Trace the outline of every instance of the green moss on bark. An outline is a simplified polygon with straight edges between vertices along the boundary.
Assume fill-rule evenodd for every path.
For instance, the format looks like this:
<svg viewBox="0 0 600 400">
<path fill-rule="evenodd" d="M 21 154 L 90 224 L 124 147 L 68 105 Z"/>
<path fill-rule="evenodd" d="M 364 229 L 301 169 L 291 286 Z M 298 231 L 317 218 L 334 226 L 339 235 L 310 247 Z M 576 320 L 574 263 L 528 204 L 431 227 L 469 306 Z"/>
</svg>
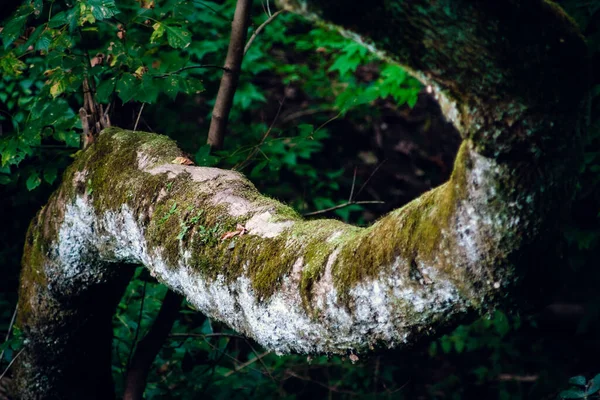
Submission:
<svg viewBox="0 0 600 400">
<path fill-rule="evenodd" d="M 391 213 L 348 241 L 343 247 L 334 265 L 333 272 L 334 282 L 343 299 L 355 284 L 368 278 L 372 279 L 391 268 L 397 257 L 402 257 L 410 266 L 416 259 L 450 272 L 453 266 L 445 263 L 444 253 L 453 253 L 454 242 L 451 231 L 459 201 L 466 196 L 466 168 L 468 168 L 467 142 L 464 142 L 459 151 L 452 176 L 449 182 L 424 194 L 402 208 Z M 410 271 L 406 271 L 407 277 Z"/>
</svg>

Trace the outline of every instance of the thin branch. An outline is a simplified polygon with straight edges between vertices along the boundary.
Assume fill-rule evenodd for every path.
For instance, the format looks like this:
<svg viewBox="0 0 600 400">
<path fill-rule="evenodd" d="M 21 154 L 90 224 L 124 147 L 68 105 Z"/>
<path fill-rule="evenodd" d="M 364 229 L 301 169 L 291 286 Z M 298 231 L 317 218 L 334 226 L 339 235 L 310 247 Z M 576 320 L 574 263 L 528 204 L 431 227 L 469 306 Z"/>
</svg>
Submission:
<svg viewBox="0 0 600 400">
<path fill-rule="evenodd" d="M 212 115 L 207 142 L 213 150 L 222 148 L 230 112 L 233 104 L 233 100 L 237 87 L 244 54 L 244 45 L 246 41 L 250 12 L 252 4 L 252 0 L 238 0 L 236 6 L 232 27 L 230 41 L 224 67 L 228 70 L 224 70 L 214 107 L 212 111 Z"/>
<path fill-rule="evenodd" d="M 246 44 L 245 48 L 244 49 L 244 55 L 247 53 L 250 47 L 255 39 L 267 25 L 271 23 L 275 18 L 283 12 L 286 10 L 279 10 L 273 14 L 264 22 L 256 29 Z"/>
<path fill-rule="evenodd" d="M 500 374 L 496 377 L 498 381 L 509 382 L 535 382 L 539 379 L 539 375 L 522 375 L 504 374 Z"/>
<path fill-rule="evenodd" d="M 210 64 L 200 64 L 198 65 L 186 66 L 174 71 L 158 75 L 154 75 L 153 78 L 165 78 L 172 75 L 178 74 L 184 71 L 192 69 L 209 68 L 214 68 L 229 72 L 231 71 L 226 67 Z"/>
<path fill-rule="evenodd" d="M 267 130 L 263 135 L 261 139 L 257 145 L 253 149 L 243 161 L 235 165 L 232 169 L 235 170 L 239 170 L 243 169 L 252 158 L 258 151 L 261 151 L 260 148 L 267 138 L 272 130 L 279 116 L 285 101 L 285 97 L 279 102 L 279 106 L 277 112 Z"/>
<path fill-rule="evenodd" d="M 141 115 L 143 111 L 144 107 L 146 103 L 142 103 L 142 105 L 138 114 L 136 121 L 134 125 L 133 131 L 134 133 L 137 129 L 138 124 L 140 120 Z"/>
<path fill-rule="evenodd" d="M 12 316 L 5 339 L 5 344 L 9 340 L 12 330 L 16 317 L 17 313 L 17 309 L 18 305 L 16 306 Z M 0 354 L 0 365 L 2 362 L 5 351 L 4 348 Z"/>
<path fill-rule="evenodd" d="M 265 371 L 269 376 L 273 382 L 276 382 L 276 380 L 272 375 L 270 371 L 262 359 L 258 354 L 247 338 L 245 341 L 260 363 Z M 270 351 L 266 352 L 269 353 Z"/>
<path fill-rule="evenodd" d="M 243 340 L 247 339 L 243 336 L 234 334 L 220 333 L 205 334 L 187 333 L 171 333 L 170 335 L 169 333 L 169 338 L 183 338 L 185 339 L 193 337 L 203 338 L 212 337 L 226 337 L 239 339 Z"/>
<path fill-rule="evenodd" d="M 142 339 L 137 347 L 129 369 L 125 383 L 124 400 L 142 400 L 147 380 L 147 376 L 153 361 L 160 350 L 174 323 L 177 318 L 182 299 L 180 295 L 168 289 L 159 312 L 151 328 L 144 338 Z"/>
<path fill-rule="evenodd" d="M 132 346 L 131 346 L 127 361 L 127 367 L 129 367 L 134 353 L 135 347 L 138 341 L 140 329 L 141 329 L 141 323 L 143 310 L 144 306 L 146 289 L 146 282 L 144 281 L 140 306 L 137 323 Z"/>
<path fill-rule="evenodd" d="M 282 124 L 284 124 L 295 119 L 300 118 L 306 116 L 312 115 L 317 113 L 328 112 L 336 111 L 336 108 L 327 107 L 325 108 L 319 108 L 299 110 L 300 111 L 293 112 L 289 114 L 282 118 Z"/>
<path fill-rule="evenodd" d="M 338 114 L 326 121 L 322 124 L 316 129 L 315 129 L 314 133 L 318 132 L 321 129 L 341 116 L 341 112 L 338 113 Z"/>
<path fill-rule="evenodd" d="M 246 362 L 241 364 L 233 370 L 232 370 L 228 372 L 223 375 L 224 377 L 228 377 L 234 374 L 260 360 L 264 357 L 271 353 L 271 351 L 267 351 L 259 355 L 255 353 L 254 354 L 256 355 L 254 359 L 249 360 Z M 269 375 L 271 375 L 270 372 Z"/>
<path fill-rule="evenodd" d="M 204 341 L 214 350 L 220 353 L 222 359 L 222 357 L 226 357 L 236 363 L 237 363 L 241 364 L 240 360 L 239 360 L 232 356 L 226 353 L 225 349 L 220 349 L 205 338 L 204 337 Z M 262 371 L 257 369 L 253 369 L 254 371 L 262 374 L 264 375 L 266 374 Z"/>
<path fill-rule="evenodd" d="M 316 380 L 314 380 L 310 378 L 304 377 L 290 370 L 287 370 L 284 372 L 288 375 L 304 381 L 311 382 L 317 385 L 325 388 L 333 392 L 341 393 L 350 395 L 351 396 L 357 396 L 357 393 L 347 390 L 339 389 L 335 386 L 330 386 L 326 384 Z"/>
<path fill-rule="evenodd" d="M 194 0 L 194 2 L 198 3 L 202 6 L 210 10 L 211 11 L 215 14 L 225 19 L 226 19 L 226 16 L 224 14 L 217 10 L 213 8 L 204 2 L 199 0 Z"/>
<path fill-rule="evenodd" d="M 22 348 L 11 361 L 8 365 L 7 367 L 0 376 L 0 381 L 2 380 L 10 368 L 17 359 L 25 349 L 26 348 Z"/>
<path fill-rule="evenodd" d="M 374 175 L 387 160 L 388 159 L 384 159 L 381 163 L 376 166 L 376 167 L 367 179 L 359 189 L 356 195 L 357 196 L 359 195 L 366 186 L 370 180 Z"/>
<path fill-rule="evenodd" d="M 332 211 L 353 205 L 358 204 L 356 205 L 365 204 L 381 204 L 386 203 L 383 201 L 351 201 L 353 202 L 348 202 L 338 205 L 321 210 L 316 211 L 302 214 L 304 216 L 312 216 L 325 213 L 331 211 Z"/>
<path fill-rule="evenodd" d="M 348 203 L 352 203 L 355 186 L 356 180 L 357 171 L 357 167 L 355 166 L 353 175 L 353 179 L 350 193 L 348 201 Z"/>
</svg>

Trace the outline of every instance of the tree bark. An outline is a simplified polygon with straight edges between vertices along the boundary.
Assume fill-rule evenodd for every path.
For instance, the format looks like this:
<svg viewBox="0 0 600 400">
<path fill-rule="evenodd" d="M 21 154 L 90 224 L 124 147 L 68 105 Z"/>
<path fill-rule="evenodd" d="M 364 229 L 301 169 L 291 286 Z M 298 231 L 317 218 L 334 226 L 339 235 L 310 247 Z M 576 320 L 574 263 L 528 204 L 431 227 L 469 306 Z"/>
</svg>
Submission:
<svg viewBox="0 0 600 400">
<path fill-rule="evenodd" d="M 568 207 L 581 155 L 588 75 L 585 43 L 572 22 L 555 4 L 542 0 L 495 2 L 459 0 L 394 2 L 378 0 L 351 7 L 341 0 L 318 1 L 319 11 L 299 0 L 282 5 L 311 19 L 322 18 L 347 29 L 343 32 L 405 67 L 432 89 L 446 116 L 464 137 L 450 181 L 363 229 L 330 220 L 304 220 L 288 207 L 261 195 L 240 173 L 171 163 L 182 152 L 165 136 L 108 128 L 90 148 L 80 154 L 66 172 L 61 185 L 30 225 L 24 256 L 17 321 L 28 341 L 15 380 L 21 398 L 105 398 L 106 388 L 111 386 L 107 344 L 110 340 L 109 316 L 131 270 L 122 264 L 142 264 L 171 289 L 185 296 L 198 310 L 225 323 L 278 353 L 359 353 L 375 348 L 407 347 L 462 321 L 465 316 L 484 313 L 504 302 L 524 307 L 540 300 L 539 289 L 552 270 L 561 267 L 557 253 L 561 216 Z"/>
</svg>

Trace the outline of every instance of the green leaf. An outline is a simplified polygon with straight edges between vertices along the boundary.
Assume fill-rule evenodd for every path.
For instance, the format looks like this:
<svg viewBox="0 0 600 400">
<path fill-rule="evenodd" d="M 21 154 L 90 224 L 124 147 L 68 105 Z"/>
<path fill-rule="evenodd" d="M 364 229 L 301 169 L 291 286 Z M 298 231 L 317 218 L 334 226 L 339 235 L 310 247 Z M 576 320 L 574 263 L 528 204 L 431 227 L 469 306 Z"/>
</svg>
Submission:
<svg viewBox="0 0 600 400">
<path fill-rule="evenodd" d="M 38 51 L 42 51 L 47 52 L 52 42 L 52 36 L 50 32 L 46 31 L 41 34 L 35 45 L 35 50 Z"/>
<path fill-rule="evenodd" d="M 36 17 L 36 18 L 40 16 L 42 11 L 43 11 L 43 0 L 33 0 L 33 6 L 34 10 L 33 12 Z"/>
<path fill-rule="evenodd" d="M 268 162 L 268 160 L 264 160 L 260 162 L 251 170 L 250 175 L 250 176 L 257 177 L 260 172 L 261 171 L 267 166 Z"/>
<path fill-rule="evenodd" d="M 38 173 L 36 172 L 32 172 L 26 181 L 26 186 L 29 191 L 31 191 L 38 187 L 41 183 L 41 178 L 40 178 Z"/>
<path fill-rule="evenodd" d="M 600 390 L 600 374 L 598 374 L 593 378 L 592 378 L 590 382 L 590 386 L 587 390 L 585 394 L 590 395 L 594 394 Z"/>
<path fill-rule="evenodd" d="M 184 48 L 188 47 L 191 43 L 192 36 L 190 32 L 183 28 L 177 27 L 168 26 L 162 23 L 167 33 L 167 40 L 169 45 L 174 48 Z"/>
<path fill-rule="evenodd" d="M 415 104 L 416 105 L 418 98 L 419 97 L 415 94 L 413 94 L 413 95 L 409 97 L 406 101 L 406 103 L 410 106 L 408 107 L 414 108 Z"/>
<path fill-rule="evenodd" d="M 163 84 L 163 89 L 165 93 L 166 94 L 173 99 L 175 98 L 179 91 L 180 86 L 179 83 L 179 77 L 175 75 L 171 75 L 167 77 L 166 77 Z"/>
<path fill-rule="evenodd" d="M 586 386 L 587 381 L 585 377 L 580 375 L 581 376 L 575 376 L 570 378 L 568 382 L 569 384 L 579 386 Z"/>
<path fill-rule="evenodd" d="M 493 322 L 496 329 L 496 330 L 501 337 L 505 336 L 510 330 L 510 327 L 508 319 L 506 315 L 502 312 L 498 310 L 497 310 L 494 315 Z"/>
<path fill-rule="evenodd" d="M 62 26 L 68 23 L 67 13 L 64 11 L 62 11 L 52 16 L 48 23 L 48 27 L 51 28 L 57 28 Z"/>
<path fill-rule="evenodd" d="M 282 160 L 283 163 L 293 167 L 294 166 L 297 164 L 297 154 L 291 151 L 287 151 L 283 156 L 281 160 Z"/>
<path fill-rule="evenodd" d="M 4 185 L 8 184 L 12 181 L 10 177 L 10 176 L 2 174 L 1 176 L 0 174 L 0 185 Z"/>
<path fill-rule="evenodd" d="M 580 389 L 576 389 L 574 388 L 561 392 L 559 396 L 563 399 L 580 399 L 585 397 L 586 395 L 584 391 Z"/>
<path fill-rule="evenodd" d="M 119 96 L 124 103 L 126 103 L 133 99 L 133 98 L 140 89 L 140 84 L 139 79 L 132 75 L 133 74 L 126 73 L 119 80 L 116 85 L 116 89 L 119 94 Z"/>
<path fill-rule="evenodd" d="M 0 35 L 2 39 L 4 44 L 4 48 L 7 49 L 15 40 L 19 38 L 25 26 L 26 20 L 27 22 L 28 15 L 23 15 L 18 17 L 14 17 L 8 21 L 4 27 Z"/>
<path fill-rule="evenodd" d="M 189 77 L 180 77 L 179 84 L 181 92 L 188 94 L 196 94 L 200 93 L 205 90 L 201 80 L 193 77 L 187 76 Z"/>
<path fill-rule="evenodd" d="M 67 79 L 64 75 L 59 77 L 59 78 L 52 81 L 51 80 L 50 90 L 50 94 L 55 98 L 60 95 L 66 90 L 68 86 L 68 81 Z"/>
<path fill-rule="evenodd" d="M 160 89 L 158 82 L 153 77 L 148 74 L 144 74 L 141 80 L 140 86 L 140 90 L 135 94 L 134 99 L 139 102 L 147 103 L 151 104 L 156 103 Z"/>
<path fill-rule="evenodd" d="M 45 169 L 43 174 L 44 180 L 45 181 L 49 184 L 53 184 L 57 177 L 57 169 L 53 167 L 50 167 Z"/>
<path fill-rule="evenodd" d="M 21 74 L 26 68 L 26 64 L 17 58 L 13 52 L 9 52 L 0 58 L 0 70 L 5 74 L 9 76 L 17 76 Z"/>
<path fill-rule="evenodd" d="M 92 14 L 96 20 L 103 20 L 114 16 L 119 13 L 114 0 L 88 0 L 88 3 L 91 9 Z"/>
<path fill-rule="evenodd" d="M 452 349 L 452 343 L 449 337 L 447 336 L 443 336 L 440 340 L 441 347 L 444 353 L 445 354 L 449 354 Z"/>
<path fill-rule="evenodd" d="M 110 97 L 115 90 L 115 86 L 116 78 L 112 77 L 113 78 L 103 80 L 97 87 L 96 92 L 97 101 L 105 104 L 110 101 Z"/>
<path fill-rule="evenodd" d="M 150 42 L 152 43 L 156 43 L 163 36 L 165 32 L 165 27 L 162 23 L 158 22 L 153 25 L 154 30 L 150 38 Z"/>
<path fill-rule="evenodd" d="M 202 166 L 213 166 L 217 164 L 219 160 L 219 158 L 211 155 L 211 150 L 210 145 L 206 144 L 197 151 L 195 155 L 195 161 L 197 165 Z"/>
</svg>

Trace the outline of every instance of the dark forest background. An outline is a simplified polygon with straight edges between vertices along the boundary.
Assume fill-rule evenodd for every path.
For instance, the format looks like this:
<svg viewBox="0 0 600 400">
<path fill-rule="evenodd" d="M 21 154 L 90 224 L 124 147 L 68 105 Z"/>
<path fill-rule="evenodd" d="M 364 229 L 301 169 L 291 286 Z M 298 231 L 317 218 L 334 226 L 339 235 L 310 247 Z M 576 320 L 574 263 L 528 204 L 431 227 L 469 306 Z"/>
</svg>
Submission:
<svg viewBox="0 0 600 400">
<path fill-rule="evenodd" d="M 187 68 L 200 65 L 221 65 L 225 57 L 235 1 L 123 1 L 93 0 L 69 2 L 35 0 L 27 3 L 42 13 L 21 23 L 24 14 L 17 1 L 2 2 L 0 68 L 0 344 L 9 330 L 17 299 L 18 278 L 23 242 L 29 221 L 49 197 L 79 145 L 80 124 L 76 113 L 82 103 L 80 76 L 90 72 L 97 83 L 99 101 L 110 105 L 113 125 L 166 134 L 175 139 L 197 164 L 236 169 L 246 174 L 260 190 L 296 208 L 301 213 L 311 213 L 347 203 L 378 200 L 382 204 L 350 204 L 312 217 L 336 218 L 364 226 L 448 179 L 460 139 L 453 127 L 444 120 L 434 99 L 398 66 L 388 64 L 329 28 L 313 26 L 293 15 L 282 13 L 258 36 L 246 55 L 223 150 L 214 153 L 204 144 L 221 73 L 218 68 Z M 558 272 L 560 283 L 544 308 L 531 315 L 501 310 L 460 327 L 427 346 L 400 353 L 388 352 L 359 359 L 356 363 L 337 357 L 276 356 L 183 305 L 171 334 L 154 363 L 146 392 L 147 399 L 254 398 L 528 399 L 554 399 L 571 386 L 587 382 L 600 373 L 600 253 L 600 0 L 565 0 L 560 3 L 577 22 L 588 41 L 593 65 L 591 89 L 592 109 L 589 134 L 574 203 L 564 229 L 563 254 L 564 268 Z M 165 289 L 139 268 L 119 306 L 114 321 L 113 371 L 118 391 L 122 390 L 123 378 L 133 350 L 157 314 Z M 22 345 L 17 328 L 0 348 L 0 375 Z M 273 3 L 255 1 L 251 33 L 275 12 Z M 81 65 L 84 54 L 103 58 L 90 71 Z M 98 4 L 116 15 L 94 15 L 89 6 Z M 68 11 L 79 7 L 73 23 Z M 184 31 L 192 35 L 189 44 Z"/>
</svg>

